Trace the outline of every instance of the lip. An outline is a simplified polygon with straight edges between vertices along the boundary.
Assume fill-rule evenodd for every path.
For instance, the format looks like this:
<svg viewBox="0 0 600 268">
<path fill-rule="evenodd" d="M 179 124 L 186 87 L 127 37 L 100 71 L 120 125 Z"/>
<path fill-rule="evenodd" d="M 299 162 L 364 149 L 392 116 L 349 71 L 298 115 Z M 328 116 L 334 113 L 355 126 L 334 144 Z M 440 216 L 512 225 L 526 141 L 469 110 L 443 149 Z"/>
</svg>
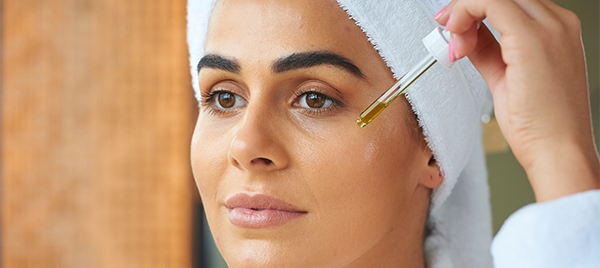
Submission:
<svg viewBox="0 0 600 268">
<path fill-rule="evenodd" d="M 280 199 L 264 194 L 257 194 L 239 193 L 227 198 L 225 205 L 229 211 L 228 215 L 231 223 L 237 226 L 247 228 L 263 228 L 280 225 L 284 224 L 292 220 L 307 214 L 308 213 Z"/>
</svg>

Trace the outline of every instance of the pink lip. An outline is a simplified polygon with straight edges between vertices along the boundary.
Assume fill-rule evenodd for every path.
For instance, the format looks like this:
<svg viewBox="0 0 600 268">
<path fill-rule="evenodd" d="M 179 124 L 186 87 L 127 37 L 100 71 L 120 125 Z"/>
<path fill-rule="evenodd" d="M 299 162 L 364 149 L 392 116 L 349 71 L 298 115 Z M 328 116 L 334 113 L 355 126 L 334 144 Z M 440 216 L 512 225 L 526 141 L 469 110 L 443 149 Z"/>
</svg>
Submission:
<svg viewBox="0 0 600 268">
<path fill-rule="evenodd" d="M 284 224 L 307 213 L 284 201 L 274 197 L 262 194 L 258 194 L 250 195 L 246 193 L 239 193 L 226 199 L 226 206 L 229 210 L 229 218 L 231 223 L 237 226 L 248 228 L 262 228 Z"/>
</svg>

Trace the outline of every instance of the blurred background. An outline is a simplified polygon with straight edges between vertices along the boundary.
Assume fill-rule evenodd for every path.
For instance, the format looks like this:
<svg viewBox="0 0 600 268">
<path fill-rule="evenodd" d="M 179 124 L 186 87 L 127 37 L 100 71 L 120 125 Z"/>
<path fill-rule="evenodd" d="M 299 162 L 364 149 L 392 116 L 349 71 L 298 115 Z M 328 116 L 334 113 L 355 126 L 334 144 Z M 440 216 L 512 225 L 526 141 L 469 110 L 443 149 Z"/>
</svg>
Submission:
<svg viewBox="0 0 600 268">
<path fill-rule="evenodd" d="M 198 109 L 191 89 L 185 32 L 186 0 L 43 0 L 0 0 L 0 265 L 5 268 L 26 267 L 226 267 L 215 248 L 204 220 L 202 209 L 189 164 L 189 145 Z M 510 214 L 524 205 L 534 201 L 533 194 L 522 169 L 508 148 L 504 147 L 493 122 L 487 125 L 486 143 L 494 229 L 494 234 Z M 554 0 L 560 5 L 577 13 L 582 21 L 583 39 L 586 51 L 595 136 L 599 141 L 599 68 L 599 0 Z"/>
</svg>

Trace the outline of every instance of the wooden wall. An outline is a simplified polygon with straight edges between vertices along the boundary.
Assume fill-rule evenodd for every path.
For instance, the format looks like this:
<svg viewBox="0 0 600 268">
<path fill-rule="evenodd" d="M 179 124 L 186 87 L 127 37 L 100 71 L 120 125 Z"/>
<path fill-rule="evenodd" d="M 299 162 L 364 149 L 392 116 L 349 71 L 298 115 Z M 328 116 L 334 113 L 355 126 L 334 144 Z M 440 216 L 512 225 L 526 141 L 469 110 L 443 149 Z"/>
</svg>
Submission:
<svg viewBox="0 0 600 268">
<path fill-rule="evenodd" d="M 0 195 L 1 209 L 1 263 L 3 268 L 53 267 L 191 267 L 192 204 L 191 197 L 194 190 L 189 163 L 189 143 L 197 110 L 190 83 L 185 38 L 185 0 L 2 0 L 1 17 L 2 34 L 0 111 L 1 115 Z"/>
</svg>

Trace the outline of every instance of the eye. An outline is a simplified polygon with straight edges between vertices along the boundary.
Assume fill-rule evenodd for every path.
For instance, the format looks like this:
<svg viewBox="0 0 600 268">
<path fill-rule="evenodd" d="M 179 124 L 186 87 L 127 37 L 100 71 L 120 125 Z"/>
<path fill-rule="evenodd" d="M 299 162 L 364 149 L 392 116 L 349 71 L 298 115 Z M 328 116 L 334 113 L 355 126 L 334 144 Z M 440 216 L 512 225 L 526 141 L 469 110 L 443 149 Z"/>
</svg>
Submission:
<svg viewBox="0 0 600 268">
<path fill-rule="evenodd" d="M 244 99 L 240 96 L 230 92 L 222 91 L 220 92 L 215 92 L 214 98 L 215 106 L 220 109 L 226 110 L 235 108 L 243 106 L 247 103 L 245 99 Z"/>
<path fill-rule="evenodd" d="M 334 104 L 334 100 L 330 98 L 323 94 L 316 92 L 306 92 L 300 96 L 299 103 L 300 106 L 305 108 L 314 109 L 321 109 L 326 108 Z"/>
</svg>

